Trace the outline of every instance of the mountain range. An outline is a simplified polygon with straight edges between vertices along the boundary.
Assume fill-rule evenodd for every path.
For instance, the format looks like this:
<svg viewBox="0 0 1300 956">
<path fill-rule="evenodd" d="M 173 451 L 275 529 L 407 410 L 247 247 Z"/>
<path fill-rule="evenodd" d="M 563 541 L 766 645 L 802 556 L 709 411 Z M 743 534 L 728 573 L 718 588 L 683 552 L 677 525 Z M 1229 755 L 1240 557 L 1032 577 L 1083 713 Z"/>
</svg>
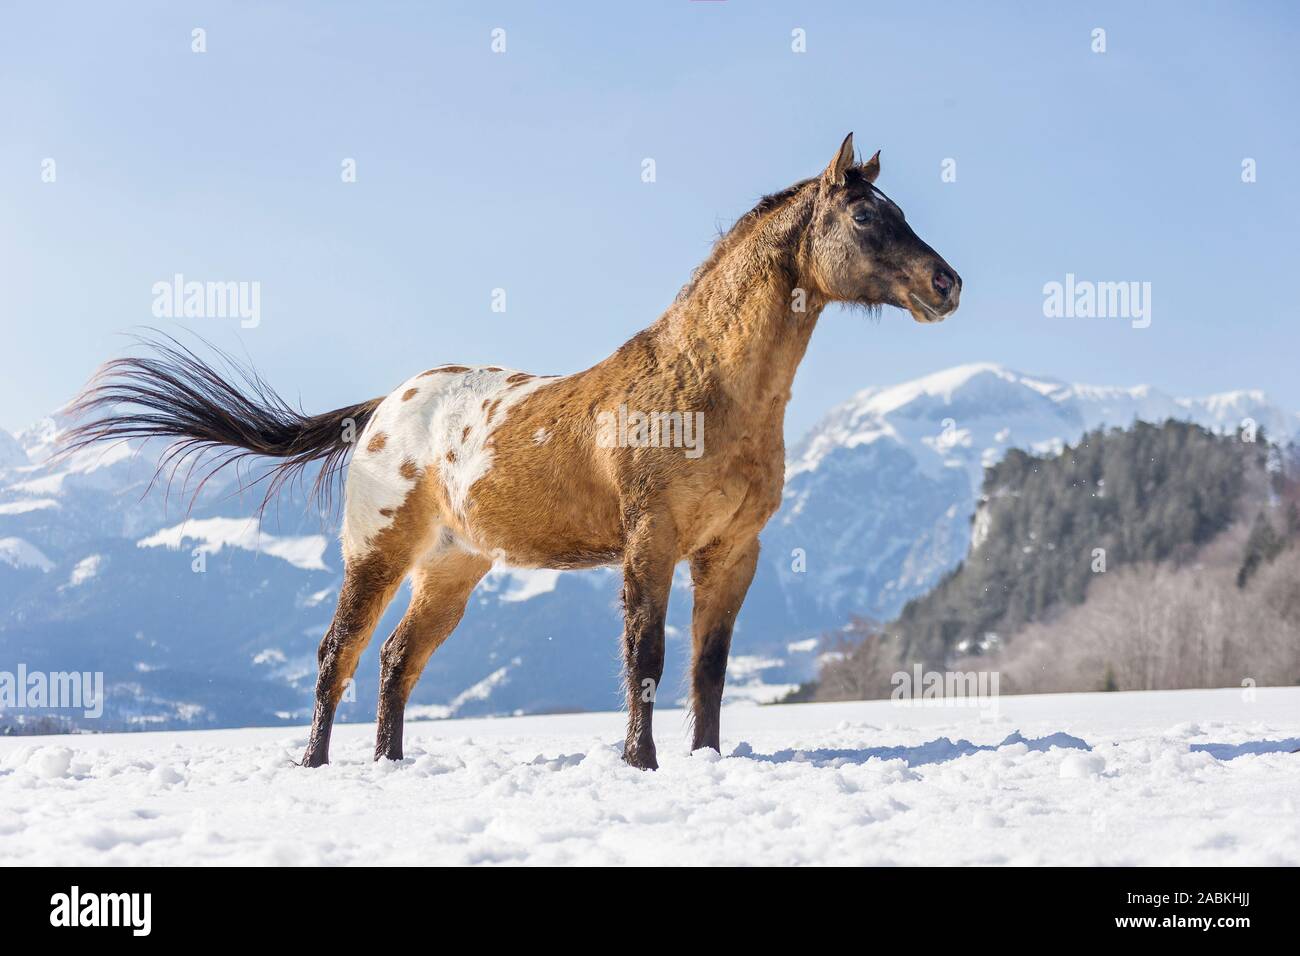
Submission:
<svg viewBox="0 0 1300 956">
<path fill-rule="evenodd" d="M 282 496 L 260 523 L 254 517 L 261 489 L 240 492 L 237 475 L 225 472 L 193 500 L 152 480 L 160 448 L 119 445 L 85 451 L 65 460 L 51 457 L 64 422 L 55 416 L 13 436 L 0 431 L 0 671 L 103 671 L 107 693 L 102 729 L 300 723 L 310 716 L 316 649 L 332 612 L 342 568 L 332 519 L 309 510 L 296 489 Z M 1290 440 L 1300 433 L 1300 418 L 1253 390 L 1182 399 L 1149 387 L 1096 387 L 1019 374 L 994 364 L 971 364 L 892 386 L 867 388 L 834 409 L 789 452 L 783 505 L 764 532 L 761 563 L 736 629 L 728 678 L 729 699 L 770 700 L 812 675 L 823 636 L 857 614 L 888 619 L 910 598 L 925 592 L 966 555 L 983 469 L 1014 447 L 1041 452 L 1059 447 L 1093 428 L 1178 418 L 1226 432 L 1254 421 L 1271 440 Z M 615 708 L 619 705 L 619 573 L 614 569 L 567 573 L 499 568 L 481 583 L 458 630 L 431 660 L 408 708 L 408 718 Z M 669 615 L 667 688 L 684 697 L 690 614 L 689 575 L 678 569 Z M 355 689 L 339 710 L 342 721 L 373 718 L 378 648 L 406 603 L 399 595 L 359 668 Z"/>
</svg>

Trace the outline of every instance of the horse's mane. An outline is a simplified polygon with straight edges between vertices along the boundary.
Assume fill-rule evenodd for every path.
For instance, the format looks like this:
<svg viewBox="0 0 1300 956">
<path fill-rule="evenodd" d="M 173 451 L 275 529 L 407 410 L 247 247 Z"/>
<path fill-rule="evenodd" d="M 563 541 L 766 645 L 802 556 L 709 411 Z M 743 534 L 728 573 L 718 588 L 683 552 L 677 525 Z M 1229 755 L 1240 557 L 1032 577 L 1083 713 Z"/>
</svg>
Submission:
<svg viewBox="0 0 1300 956">
<path fill-rule="evenodd" d="M 697 287 L 699 283 L 721 260 L 729 251 L 749 237 L 760 222 L 769 215 L 791 203 L 809 185 L 817 180 L 813 177 L 798 182 L 780 191 L 763 196 L 752 209 L 737 219 L 730 229 L 720 234 L 709 254 L 692 273 L 689 280 L 678 293 L 676 301 L 680 302 L 687 298 Z"/>
</svg>

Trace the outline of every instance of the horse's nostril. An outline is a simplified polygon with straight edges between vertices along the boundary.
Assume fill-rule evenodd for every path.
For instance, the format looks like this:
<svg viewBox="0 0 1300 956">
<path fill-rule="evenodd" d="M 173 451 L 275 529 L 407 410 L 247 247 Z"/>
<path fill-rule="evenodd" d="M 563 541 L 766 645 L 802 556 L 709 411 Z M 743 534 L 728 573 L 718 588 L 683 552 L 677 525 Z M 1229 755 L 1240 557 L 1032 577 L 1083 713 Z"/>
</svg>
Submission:
<svg viewBox="0 0 1300 956">
<path fill-rule="evenodd" d="M 936 292 L 942 296 L 947 297 L 951 292 L 955 283 L 955 278 L 951 273 L 943 269 L 937 269 L 932 278 L 932 284 Z"/>
</svg>

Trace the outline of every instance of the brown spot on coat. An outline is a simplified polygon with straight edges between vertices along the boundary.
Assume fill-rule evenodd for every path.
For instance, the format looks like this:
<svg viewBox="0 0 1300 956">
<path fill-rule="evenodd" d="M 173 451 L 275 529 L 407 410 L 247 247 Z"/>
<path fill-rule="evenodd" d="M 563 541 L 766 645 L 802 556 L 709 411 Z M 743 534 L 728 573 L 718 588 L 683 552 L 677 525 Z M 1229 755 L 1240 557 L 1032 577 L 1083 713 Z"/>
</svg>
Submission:
<svg viewBox="0 0 1300 956">
<path fill-rule="evenodd" d="M 394 514 L 394 510 L 390 508 L 380 508 L 379 511 L 380 515 L 386 517 L 390 517 Z"/>
<path fill-rule="evenodd" d="M 408 401 L 418 393 L 418 388 L 413 387 L 406 390 L 401 397 L 402 401 Z"/>
<path fill-rule="evenodd" d="M 418 469 L 414 461 L 410 459 L 406 459 L 400 464 L 399 471 L 401 477 L 407 480 L 416 480 L 418 473 Z"/>
<path fill-rule="evenodd" d="M 469 367 L 461 365 L 451 365 L 427 370 L 418 377 L 423 377 L 440 373 L 460 373 L 470 371 Z"/>
<path fill-rule="evenodd" d="M 462 444 L 466 441 L 471 430 L 471 426 L 465 426 L 462 431 Z"/>
<path fill-rule="evenodd" d="M 500 398 L 493 401 L 490 407 L 487 411 L 486 419 L 490 423 L 501 402 Z"/>
<path fill-rule="evenodd" d="M 507 384 L 514 385 L 521 384 L 535 377 L 529 373 L 519 372 L 511 375 L 505 380 Z"/>
<path fill-rule="evenodd" d="M 453 463 L 456 461 L 456 455 L 453 450 L 449 450 L 446 454 L 445 458 L 448 462 Z"/>
<path fill-rule="evenodd" d="M 371 453 L 378 453 L 385 447 L 387 440 L 386 434 L 382 432 L 377 432 L 370 440 L 367 444 L 366 450 Z"/>
</svg>

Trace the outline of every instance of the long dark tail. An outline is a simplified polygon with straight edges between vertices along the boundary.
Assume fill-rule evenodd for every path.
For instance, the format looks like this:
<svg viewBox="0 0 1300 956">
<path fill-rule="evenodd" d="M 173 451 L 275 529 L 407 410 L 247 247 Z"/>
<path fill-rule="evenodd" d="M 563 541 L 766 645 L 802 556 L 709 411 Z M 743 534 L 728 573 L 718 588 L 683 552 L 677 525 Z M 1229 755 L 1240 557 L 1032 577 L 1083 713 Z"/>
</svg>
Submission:
<svg viewBox="0 0 1300 956">
<path fill-rule="evenodd" d="M 209 364 L 171 336 L 160 333 L 158 338 L 136 337 L 150 354 L 113 360 L 105 364 L 66 410 L 78 423 L 63 434 L 61 454 L 68 454 L 106 440 L 169 438 L 175 440 L 161 457 L 154 479 L 167 472 L 169 490 L 179 468 L 188 461 L 185 484 L 199 472 L 191 503 L 207 481 L 227 466 L 254 457 L 282 458 L 240 489 L 266 481 L 259 514 L 283 486 L 315 461 L 321 463 L 309 496 L 328 512 L 349 450 L 383 398 L 379 398 L 311 417 L 290 406 L 250 367 L 205 342 L 219 360 Z"/>
</svg>

